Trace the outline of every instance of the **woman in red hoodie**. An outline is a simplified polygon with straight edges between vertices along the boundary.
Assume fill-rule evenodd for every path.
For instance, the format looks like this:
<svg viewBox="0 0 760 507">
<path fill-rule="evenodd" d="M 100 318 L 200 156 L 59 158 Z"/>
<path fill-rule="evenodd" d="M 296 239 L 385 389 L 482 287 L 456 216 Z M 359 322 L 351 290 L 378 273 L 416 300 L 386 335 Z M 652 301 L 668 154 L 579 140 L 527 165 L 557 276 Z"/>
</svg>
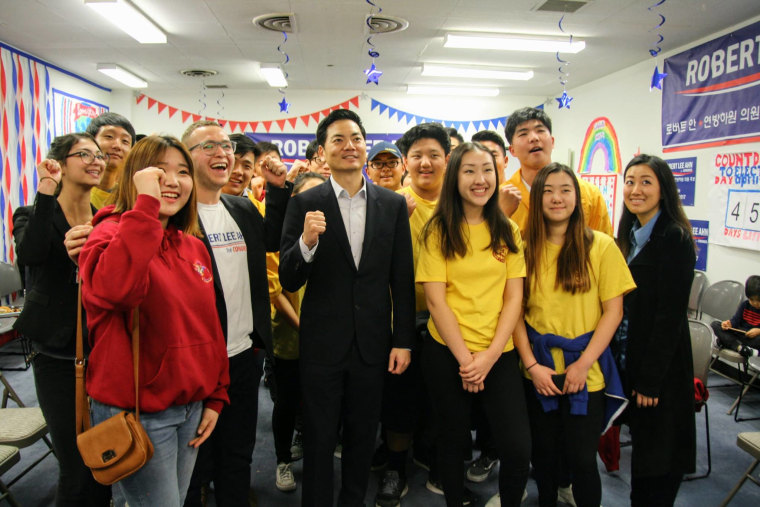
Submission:
<svg viewBox="0 0 760 507">
<path fill-rule="evenodd" d="M 91 412 L 94 425 L 119 412 L 135 408 L 134 381 L 131 345 L 132 314 L 139 308 L 139 397 L 140 419 L 154 446 L 154 457 L 135 474 L 117 483 L 114 488 L 115 504 L 178 506 L 183 504 L 199 446 L 212 432 L 224 403 L 228 402 L 226 391 L 229 381 L 226 348 L 216 309 L 210 257 L 202 242 L 195 237 L 199 235 L 191 156 L 177 139 L 166 136 L 149 136 L 136 144 L 126 159 L 114 205 L 102 208 L 93 219 L 94 229 L 83 248 L 79 258 L 83 287 L 83 302 L 88 318 L 89 338 L 92 348 L 87 377 L 87 391 L 92 400 Z"/>
</svg>

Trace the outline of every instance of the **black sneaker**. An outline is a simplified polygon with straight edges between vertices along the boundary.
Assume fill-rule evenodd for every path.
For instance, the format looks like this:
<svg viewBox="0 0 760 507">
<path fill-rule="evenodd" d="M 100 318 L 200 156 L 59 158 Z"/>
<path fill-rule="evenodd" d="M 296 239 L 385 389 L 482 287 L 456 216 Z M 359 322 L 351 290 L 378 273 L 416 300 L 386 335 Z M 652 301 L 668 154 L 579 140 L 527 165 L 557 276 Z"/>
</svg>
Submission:
<svg viewBox="0 0 760 507">
<path fill-rule="evenodd" d="M 401 477 L 397 471 L 393 470 L 387 470 L 383 475 L 375 500 L 376 507 L 396 507 L 400 505 L 400 499 L 406 495 L 408 491 L 408 485 L 406 479 Z"/>
<path fill-rule="evenodd" d="M 373 455 L 371 466 L 371 471 L 378 471 L 384 469 L 388 465 L 388 461 L 389 457 L 388 449 L 385 443 L 383 441 Z"/>
<path fill-rule="evenodd" d="M 465 486 L 463 494 L 463 506 L 472 505 L 478 503 L 480 499 L 478 495 L 466 487 Z M 436 494 L 441 495 L 445 495 L 441 483 L 437 480 L 433 479 L 429 479 L 426 483 L 426 488 L 430 491 Z"/>
<path fill-rule="evenodd" d="M 743 357 L 748 358 L 758 355 L 758 350 L 751 347 L 745 345 L 741 345 L 739 349 L 739 352 Z"/>
</svg>

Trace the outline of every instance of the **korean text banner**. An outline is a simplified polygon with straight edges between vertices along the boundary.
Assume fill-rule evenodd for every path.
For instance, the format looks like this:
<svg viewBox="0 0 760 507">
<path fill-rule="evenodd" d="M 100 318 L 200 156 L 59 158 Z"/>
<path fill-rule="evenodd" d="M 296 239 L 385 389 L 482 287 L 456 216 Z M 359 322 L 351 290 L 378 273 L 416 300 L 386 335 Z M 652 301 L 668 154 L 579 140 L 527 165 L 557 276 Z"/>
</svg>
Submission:
<svg viewBox="0 0 760 507">
<path fill-rule="evenodd" d="M 664 65 L 665 78 L 662 95 L 662 136 L 663 152 L 669 152 L 760 141 L 760 21 L 666 59 Z"/>
</svg>

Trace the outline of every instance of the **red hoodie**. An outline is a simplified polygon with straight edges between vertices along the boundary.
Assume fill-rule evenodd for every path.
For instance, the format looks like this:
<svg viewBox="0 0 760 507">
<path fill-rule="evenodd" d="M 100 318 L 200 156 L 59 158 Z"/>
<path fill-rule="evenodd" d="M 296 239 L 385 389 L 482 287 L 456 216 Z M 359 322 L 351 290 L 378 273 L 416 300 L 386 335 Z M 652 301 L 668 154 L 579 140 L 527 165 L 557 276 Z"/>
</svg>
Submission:
<svg viewBox="0 0 760 507">
<path fill-rule="evenodd" d="M 87 372 L 87 391 L 92 398 L 102 403 L 127 409 L 134 409 L 134 382 L 131 346 L 131 310 L 139 305 L 140 347 L 139 377 L 140 385 L 140 411 L 159 412 L 170 406 L 205 400 L 205 406 L 219 412 L 228 400 L 229 373 L 226 346 L 216 308 L 211 264 L 208 252 L 200 240 L 184 234 L 171 224 L 165 231 L 158 218 L 159 201 L 151 196 L 139 195 L 133 209 L 122 214 L 113 214 L 113 206 L 104 207 L 93 218 L 94 229 L 78 257 L 83 281 L 83 304 L 86 310 L 91 350 Z"/>
</svg>

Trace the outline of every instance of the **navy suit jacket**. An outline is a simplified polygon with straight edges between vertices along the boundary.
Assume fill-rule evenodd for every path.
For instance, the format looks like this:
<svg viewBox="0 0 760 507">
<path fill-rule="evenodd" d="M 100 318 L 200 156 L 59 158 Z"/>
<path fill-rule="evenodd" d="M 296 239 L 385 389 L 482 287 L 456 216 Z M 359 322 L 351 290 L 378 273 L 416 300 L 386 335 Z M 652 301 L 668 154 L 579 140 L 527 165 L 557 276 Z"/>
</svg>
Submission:
<svg viewBox="0 0 760 507">
<path fill-rule="evenodd" d="M 414 325 L 415 309 L 412 246 L 406 202 L 401 195 L 368 182 L 365 233 L 359 267 L 355 266 L 339 207 L 332 185 L 328 182 L 293 197 L 288 205 L 281 244 L 279 274 L 282 287 L 293 293 L 306 284 L 300 319 L 300 357 L 302 361 L 326 365 L 335 365 L 347 357 L 355 339 L 362 359 L 371 365 L 386 361 L 391 347 L 411 348 L 414 341 Z M 303 232 L 305 212 L 323 210 L 327 228 L 321 236 L 312 262 L 304 262 L 298 241 Z"/>
<path fill-rule="evenodd" d="M 266 217 L 264 218 L 248 198 L 222 194 L 221 201 L 239 227 L 244 238 L 247 250 L 248 271 L 253 309 L 254 332 L 251 337 L 255 348 L 264 348 L 271 356 L 272 348 L 271 315 L 266 265 L 266 251 L 278 251 L 285 211 L 292 188 L 292 184 L 287 184 L 285 188 L 278 188 L 267 185 L 266 197 Z M 228 318 L 235 318 L 227 315 L 224 293 L 212 249 L 201 221 L 202 239 L 211 257 L 216 297 L 216 305 L 225 339 L 227 339 L 227 326 Z"/>
</svg>

